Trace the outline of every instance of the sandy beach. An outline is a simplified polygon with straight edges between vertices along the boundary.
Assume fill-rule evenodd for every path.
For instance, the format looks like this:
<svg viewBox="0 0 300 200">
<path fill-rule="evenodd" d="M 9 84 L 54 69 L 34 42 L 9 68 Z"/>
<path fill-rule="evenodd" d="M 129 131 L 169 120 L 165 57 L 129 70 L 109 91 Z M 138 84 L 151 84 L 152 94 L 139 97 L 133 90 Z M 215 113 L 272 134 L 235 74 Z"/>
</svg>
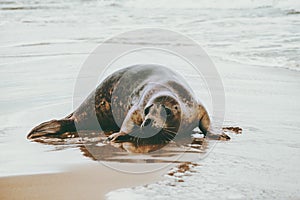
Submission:
<svg viewBox="0 0 300 200">
<path fill-rule="evenodd" d="M 201 194 L 201 199 L 218 199 L 221 194 L 226 199 L 272 199 L 297 199 L 300 195 L 298 191 L 300 172 L 298 168 L 299 160 L 299 121 L 298 114 L 299 106 L 298 102 L 299 98 L 299 73 L 285 69 L 271 68 L 264 68 L 260 66 L 248 66 L 219 60 L 215 62 L 219 68 L 226 92 L 226 116 L 225 125 L 238 125 L 243 128 L 243 133 L 239 135 L 230 134 L 232 141 L 218 143 L 205 159 L 193 160 L 201 166 L 196 168 L 192 176 L 183 176 L 184 183 L 180 183 L 171 178 L 162 178 L 171 167 L 171 165 L 155 173 L 139 175 L 128 174 L 112 170 L 100 164 L 89 166 L 80 167 L 60 173 L 26 176 L 4 177 L 0 179 L 1 191 L 1 199 L 17 199 L 21 197 L 33 199 L 46 199 L 50 198 L 63 199 L 80 199 L 84 198 L 95 199 L 104 198 L 117 199 L 121 197 L 147 199 L 155 193 L 161 192 L 157 199 L 166 198 L 172 190 L 172 196 L 194 198 Z M 123 188 L 129 188 L 134 186 L 140 186 L 130 189 L 112 190 Z M 179 189 L 176 193 L 173 189 L 174 185 Z M 131 165 L 136 168 L 136 163 Z M 140 166 L 145 167 L 147 163 Z M 150 186 L 144 188 L 145 184 Z M 192 190 L 197 187 L 197 191 Z"/>
<path fill-rule="evenodd" d="M 215 2 L 203 0 L 199 5 L 193 1 L 183 2 L 158 1 L 152 2 L 144 0 L 140 1 L 61 1 L 56 0 L 34 1 L 0 1 L 0 152 L 0 199 L 106 199 L 110 200 L 123 199 L 155 200 L 170 199 L 202 199 L 206 200 L 229 199 L 300 199 L 300 133 L 300 93 L 299 46 L 300 36 L 298 32 L 300 4 L 293 1 L 263 1 L 243 0 L 233 3 L 227 0 Z M 100 163 L 75 139 L 53 143 L 41 143 L 30 141 L 25 137 L 33 127 L 44 121 L 63 118 L 74 110 L 74 89 L 81 67 L 94 49 L 106 39 L 125 31 L 146 27 L 165 28 L 180 32 L 195 40 L 209 54 L 219 74 L 225 90 L 225 118 L 223 126 L 234 126 L 243 128 L 242 134 L 228 133 L 232 140 L 217 142 L 209 141 L 208 147 L 200 152 L 176 152 L 168 151 L 160 157 L 156 155 L 133 155 L 117 151 L 113 160 L 108 161 L 111 155 L 102 156 L 104 144 L 92 146 L 100 150 Z M 211 114 L 214 107 L 210 94 L 198 75 L 183 66 L 183 62 L 176 58 L 169 59 L 164 55 L 141 52 L 138 56 L 132 55 L 118 63 L 120 67 L 141 63 L 153 62 L 170 66 L 183 75 Z M 136 44 L 149 44 L 159 48 L 155 41 L 173 48 L 186 48 L 186 53 L 193 58 L 201 56 L 187 45 L 158 34 L 148 41 L 142 35 L 134 36 L 136 40 L 130 41 L 123 39 L 113 41 L 105 56 L 111 56 L 117 50 Z M 183 171 L 175 169 L 181 162 L 170 164 L 174 159 L 178 154 L 182 160 L 194 163 L 193 167 Z M 130 174 L 113 168 L 129 170 Z M 85 97 L 91 91 L 83 91 Z M 145 173 L 131 173 L 136 171 Z"/>
<path fill-rule="evenodd" d="M 163 170 L 146 174 L 130 174 L 121 172 L 107 167 L 102 164 L 96 164 L 79 166 L 75 169 L 71 169 L 66 172 L 49 174 L 16 176 L 3 178 L 0 178 L 0 198 L 3 199 L 78 199 L 104 199 L 106 193 L 113 190 L 126 187 L 131 187 L 145 184 L 157 181 L 161 179 L 164 172 Z M 132 164 L 130 167 L 134 168 L 138 168 L 142 166 L 136 164 Z"/>
</svg>

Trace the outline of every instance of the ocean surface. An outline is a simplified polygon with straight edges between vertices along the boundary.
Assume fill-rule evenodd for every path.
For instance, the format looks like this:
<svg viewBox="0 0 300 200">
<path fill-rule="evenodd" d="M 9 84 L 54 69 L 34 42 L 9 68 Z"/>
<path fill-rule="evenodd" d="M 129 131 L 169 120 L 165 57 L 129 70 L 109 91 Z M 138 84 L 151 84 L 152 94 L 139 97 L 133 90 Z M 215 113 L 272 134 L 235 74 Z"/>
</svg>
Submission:
<svg viewBox="0 0 300 200">
<path fill-rule="evenodd" d="M 247 102 L 247 94 L 260 98 L 260 93 L 265 94 L 257 102 L 264 102 L 260 109 L 268 108 L 270 112 L 266 111 L 262 122 L 256 120 L 254 124 L 249 124 L 241 113 L 248 113 L 248 107 L 239 106 L 238 100 L 232 108 L 234 117 L 229 116 L 229 120 L 236 120 L 246 127 L 246 132 L 256 131 L 264 135 L 266 129 L 268 133 L 290 130 L 290 139 L 283 138 L 286 149 L 274 149 L 280 153 L 280 158 L 289 156 L 293 152 L 286 177 L 291 179 L 299 177 L 297 157 L 299 153 L 299 121 L 294 111 L 299 108 L 295 97 L 287 98 L 287 110 L 275 97 L 299 91 L 299 85 L 296 81 L 300 70 L 300 1 L 290 0 L 242 0 L 238 1 L 226 0 L 213 1 L 209 0 L 191 1 L 156 0 L 152 1 L 142 0 L 46 0 L 42 1 L 24 0 L 0 0 L 0 176 L 40 173 L 60 171 L 71 165 L 94 162 L 89 158 L 81 156 L 78 148 L 46 145 L 27 141 L 26 136 L 30 129 L 41 122 L 54 118 L 62 118 L 73 111 L 72 100 L 74 87 L 79 70 L 90 53 L 103 41 L 123 32 L 140 28 L 164 28 L 185 34 L 200 44 L 218 65 L 222 72 L 222 63 L 239 63 L 239 69 L 245 64 L 275 71 L 276 75 L 255 77 L 248 74 L 241 78 L 230 72 L 223 77 L 231 86 L 229 94 L 237 95 L 242 102 Z M 268 151 L 263 154 L 253 152 L 246 154 L 254 159 L 250 160 L 243 156 L 237 161 L 242 167 L 245 162 L 256 171 L 263 170 L 264 174 L 245 174 L 248 181 L 262 176 L 264 188 L 275 175 L 276 171 L 285 172 L 280 160 L 274 157 Z M 245 182 L 239 194 L 236 188 L 221 187 L 218 195 L 226 195 L 230 199 L 242 199 L 251 192 L 261 199 L 268 198 L 286 198 L 290 193 L 292 199 L 300 196 L 294 189 L 293 182 L 281 177 L 282 182 L 287 181 L 287 189 L 282 192 L 279 186 L 275 185 L 274 191 L 267 187 L 266 194 L 260 190 L 261 185 L 253 186 L 251 181 Z M 158 183 L 145 188 L 129 189 L 110 194 L 108 198 L 117 199 L 119 195 L 130 196 L 136 193 L 136 198 L 147 199 L 147 195 L 157 194 L 162 186 L 166 188 L 156 199 L 171 197 L 176 200 L 177 193 L 170 194 L 174 185 L 167 183 Z M 186 179 L 184 184 L 176 186 L 178 193 L 197 181 L 200 176 L 209 182 L 205 187 L 193 186 L 208 194 L 204 198 L 209 199 L 217 180 L 213 182 L 214 171 L 204 168 L 196 169 L 199 173 Z M 263 152 L 266 144 L 273 148 L 281 143 L 277 140 L 270 142 L 267 136 L 261 141 L 249 135 L 239 139 L 242 145 L 253 145 Z M 269 84 L 253 89 L 253 83 L 247 83 L 245 90 L 234 86 L 236 82 L 230 82 L 233 78 L 254 80 L 258 83 L 267 79 Z M 287 118 L 292 118 L 283 124 L 269 102 L 280 104 L 280 109 L 291 113 Z M 214 159 L 223 160 L 222 149 L 205 163 L 218 169 L 218 164 Z M 286 84 L 277 92 L 271 84 L 279 83 Z M 133 43 L 122 39 L 113 41 L 116 45 Z M 227 148 L 225 157 L 232 160 L 234 156 L 231 150 Z M 143 36 L 139 36 L 135 42 L 139 43 L 152 42 L 143 40 Z M 281 73 L 290 76 L 291 81 L 281 77 Z M 188 197 L 193 198 L 193 190 L 190 186 Z M 171 47 L 177 41 L 165 40 Z M 271 127 L 271 120 L 278 122 L 276 126 Z M 227 160 L 221 166 L 232 166 Z M 236 140 L 232 146 L 238 149 L 239 145 Z M 250 111 L 249 120 L 255 118 Z M 257 153 L 261 157 L 256 161 Z M 267 85 L 269 89 L 261 89 Z M 243 175 L 242 168 L 238 172 Z M 206 184 L 203 180 L 198 184 Z M 203 175 L 203 170 L 209 173 Z M 260 163 L 265 159 L 265 164 Z M 230 173 L 235 173 L 233 168 Z"/>
<path fill-rule="evenodd" d="M 159 0 L 150 1 L 142 0 L 138 1 L 134 0 L 125 1 L 119 0 L 51 0 L 40 1 L 22 0 L 16 1 L 0 0 L 1 67 L 12 63 L 54 56 L 55 57 L 66 55 L 83 54 L 89 53 L 91 48 L 109 37 L 119 33 L 137 28 L 150 27 L 160 27 L 178 31 L 189 36 L 198 42 L 209 54 L 218 56 L 224 59 L 250 64 L 284 67 L 295 70 L 299 70 L 300 19 L 299 21 L 300 2 L 292 0 L 247 0 L 235 1 L 225 0 L 213 1 L 207 0 L 195 1 L 189 0 L 185 1 Z"/>
</svg>

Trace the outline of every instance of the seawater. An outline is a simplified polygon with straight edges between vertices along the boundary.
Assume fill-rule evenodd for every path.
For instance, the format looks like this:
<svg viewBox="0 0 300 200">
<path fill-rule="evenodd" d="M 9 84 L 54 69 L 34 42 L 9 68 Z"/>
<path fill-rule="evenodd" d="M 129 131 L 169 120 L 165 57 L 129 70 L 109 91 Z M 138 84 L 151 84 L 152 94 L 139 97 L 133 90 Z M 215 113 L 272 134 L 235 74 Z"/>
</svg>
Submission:
<svg viewBox="0 0 300 200">
<path fill-rule="evenodd" d="M 121 32 L 137 28 L 150 27 L 157 27 L 166 28 L 183 33 L 194 39 L 212 55 L 218 56 L 223 59 L 250 64 L 281 67 L 299 70 L 300 18 L 300 2 L 291 0 L 245 0 L 237 1 L 225 0 L 215 1 L 205 0 L 195 1 L 189 0 L 185 1 L 159 0 L 150 1 L 142 0 L 131 0 L 127 1 L 117 0 L 49 0 L 41 1 L 22 0 L 18 1 L 0 1 L 1 52 L 0 56 L 2 65 L 6 63 L 17 62 L 15 57 L 22 56 L 23 61 L 29 55 L 32 59 L 36 56 L 49 56 L 43 49 L 52 47 L 57 51 L 54 53 L 61 54 L 54 46 L 61 44 L 68 46 L 80 43 L 81 48 L 67 48 L 61 51 L 65 53 L 71 53 L 74 49 L 78 53 L 89 53 L 83 46 L 90 44 L 96 45 L 105 39 Z M 31 47 L 40 47 L 40 54 L 29 54 Z M 20 52 L 15 48 L 22 48 L 28 50 Z M 115 41 L 121 43 L 127 41 Z"/>
</svg>

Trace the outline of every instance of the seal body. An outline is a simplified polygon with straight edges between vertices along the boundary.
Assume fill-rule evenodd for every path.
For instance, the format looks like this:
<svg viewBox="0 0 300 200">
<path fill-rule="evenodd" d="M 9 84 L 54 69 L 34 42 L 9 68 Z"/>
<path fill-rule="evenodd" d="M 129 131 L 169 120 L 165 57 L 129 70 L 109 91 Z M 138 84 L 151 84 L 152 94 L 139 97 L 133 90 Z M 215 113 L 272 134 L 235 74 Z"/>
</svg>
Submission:
<svg viewBox="0 0 300 200">
<path fill-rule="evenodd" d="M 194 128 L 199 127 L 202 132 L 205 136 L 213 136 L 216 138 L 224 137 L 224 135 L 216 135 L 211 132 L 210 119 L 206 110 L 202 104 L 196 98 L 192 90 L 181 76 L 168 68 L 157 65 L 135 65 L 115 72 L 106 78 L 87 98 L 74 112 L 63 119 L 59 120 L 53 120 L 43 123 L 36 127 L 29 133 L 28 138 L 31 139 L 42 136 L 47 137 L 61 137 L 68 132 L 77 133 L 81 131 L 103 131 L 109 136 L 108 139 L 113 143 L 131 142 L 140 145 L 164 145 L 175 138 L 185 137 L 186 134 L 190 134 Z"/>
</svg>

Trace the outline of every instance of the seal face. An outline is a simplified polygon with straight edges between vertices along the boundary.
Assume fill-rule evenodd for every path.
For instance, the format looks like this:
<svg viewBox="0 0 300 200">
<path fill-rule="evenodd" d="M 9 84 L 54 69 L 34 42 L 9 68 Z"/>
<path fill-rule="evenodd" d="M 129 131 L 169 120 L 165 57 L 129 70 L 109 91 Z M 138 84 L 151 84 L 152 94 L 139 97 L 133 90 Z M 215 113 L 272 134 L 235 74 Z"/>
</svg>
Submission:
<svg viewBox="0 0 300 200">
<path fill-rule="evenodd" d="M 104 131 L 111 143 L 118 144 L 125 144 L 123 147 L 130 143 L 136 146 L 152 146 L 146 151 L 151 151 L 156 149 L 174 139 L 175 136 L 184 137 L 197 127 L 201 130 L 204 135 L 217 139 L 229 139 L 228 135 L 222 134 L 220 135 L 212 133 L 210 125 L 210 119 L 206 110 L 195 97 L 192 90 L 181 76 L 168 68 L 158 65 L 135 65 L 115 72 L 106 78 L 87 98 L 76 110 L 65 118 L 60 120 L 52 120 L 41 124 L 31 130 L 27 137 L 32 139 L 43 136 L 46 137 L 62 137 L 67 133 L 71 132 L 78 136 L 77 132 L 84 131 Z"/>
</svg>

